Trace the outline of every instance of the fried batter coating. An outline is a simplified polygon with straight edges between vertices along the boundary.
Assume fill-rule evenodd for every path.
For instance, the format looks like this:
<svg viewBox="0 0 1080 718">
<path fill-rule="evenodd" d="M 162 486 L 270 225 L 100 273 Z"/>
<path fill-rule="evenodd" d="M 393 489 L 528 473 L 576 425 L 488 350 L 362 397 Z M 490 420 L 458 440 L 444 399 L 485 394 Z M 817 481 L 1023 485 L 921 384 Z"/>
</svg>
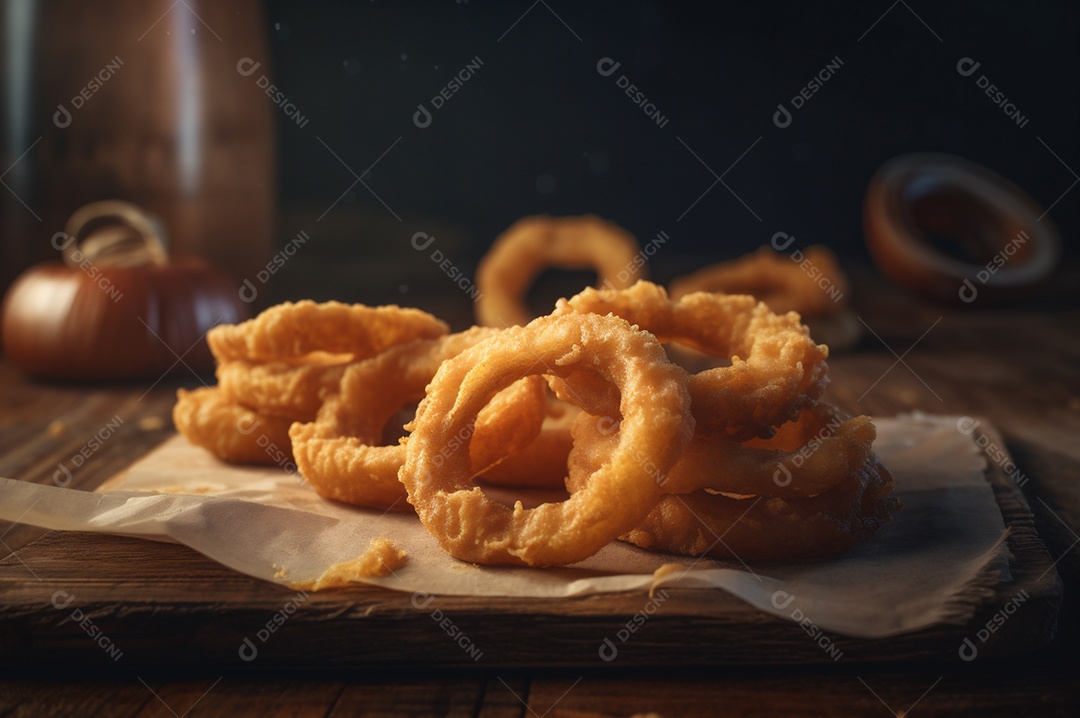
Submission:
<svg viewBox="0 0 1080 718">
<path fill-rule="evenodd" d="M 192 391 L 178 390 L 176 403 L 173 410 L 173 419 L 178 431 L 192 443 L 202 447 L 224 461 L 240 464 L 277 465 L 291 460 L 289 436 L 289 421 L 259 413 L 225 401 L 211 388 L 202 387 Z"/>
<path fill-rule="evenodd" d="M 326 352 L 351 355 L 353 359 L 362 359 L 374 356 L 388 348 L 411 340 L 436 338 L 449 332 L 447 325 L 432 315 L 417 309 L 397 307 L 393 305 L 373 307 L 360 304 L 349 305 L 338 302 L 318 303 L 308 300 L 294 303 L 286 302 L 269 308 L 250 320 L 234 325 L 220 325 L 208 332 L 207 339 L 212 353 L 219 362 L 234 359 L 245 359 L 255 361 L 297 361 L 315 352 Z"/>
<path fill-rule="evenodd" d="M 412 510 L 404 488 L 397 478 L 405 457 L 405 447 L 399 444 L 385 446 L 380 441 L 387 421 L 403 407 L 424 397 L 425 389 L 443 362 L 499 332 L 495 329 L 474 327 L 466 332 L 398 345 L 373 358 L 351 365 L 341 378 L 340 393 L 326 401 L 314 422 L 294 425 L 290 432 L 294 454 L 302 475 L 321 496 L 362 506 L 407 511 Z M 526 377 L 492 398 L 469 431 L 448 446 L 454 450 L 466 446 L 476 471 L 485 469 L 532 442 L 540 431 L 545 409 L 544 384 L 538 377 Z"/>
<path fill-rule="evenodd" d="M 826 492 L 811 498 L 786 500 L 778 498 L 752 497 L 738 499 L 702 491 L 681 495 L 666 495 L 640 525 L 620 538 L 645 549 L 685 555 L 749 561 L 797 561 L 822 560 L 847 550 L 875 533 L 891 519 L 891 514 L 902 506 L 898 499 L 889 495 L 894 486 L 893 478 L 875 454 L 871 455 L 857 471 L 845 477 L 843 482 Z"/>
<path fill-rule="evenodd" d="M 731 362 L 730 366 L 712 367 L 691 376 L 689 385 L 698 433 L 722 435 L 737 441 L 772 434 L 773 428 L 796 417 L 800 409 L 820 397 L 826 385 L 828 347 L 814 343 L 796 313 L 778 315 L 750 296 L 694 293 L 672 302 L 662 286 L 641 280 L 629 289 L 607 292 L 589 288 L 568 300 L 560 299 L 553 314 L 586 313 L 612 313 L 656 335 L 659 341 L 680 343 Z M 563 400 L 586 397 L 583 408 L 595 415 L 618 417 L 613 395 L 599 396 L 594 389 L 597 383 L 588 378 L 573 383 L 560 379 L 551 380 L 552 387 Z"/>
</svg>

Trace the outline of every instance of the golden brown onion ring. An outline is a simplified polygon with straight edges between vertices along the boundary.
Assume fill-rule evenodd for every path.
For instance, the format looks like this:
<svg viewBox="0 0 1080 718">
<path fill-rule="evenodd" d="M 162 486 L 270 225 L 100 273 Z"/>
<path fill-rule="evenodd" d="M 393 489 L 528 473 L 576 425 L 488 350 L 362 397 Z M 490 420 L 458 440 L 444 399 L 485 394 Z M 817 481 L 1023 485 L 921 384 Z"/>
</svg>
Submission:
<svg viewBox="0 0 1080 718">
<path fill-rule="evenodd" d="M 207 337 L 212 353 L 219 362 L 235 359 L 258 361 L 300 361 L 315 351 L 349 355 L 355 360 L 374 356 L 392 346 L 413 340 L 435 338 L 448 333 L 447 324 L 422 310 L 393 306 L 370 307 L 362 304 L 349 305 L 336 302 L 317 303 L 305 300 L 294 303 L 284 303 L 269 308 L 253 319 L 234 325 L 220 325 L 209 332 Z"/>
<path fill-rule="evenodd" d="M 899 500 L 889 495 L 894 485 L 891 475 L 875 455 L 871 455 L 858 470 L 833 489 L 812 498 L 786 501 L 778 498 L 751 497 L 738 499 L 702 491 L 684 495 L 666 495 L 642 523 L 620 538 L 648 550 L 695 556 L 754 561 L 821 560 L 845 551 L 877 532 L 900 506 Z"/>
<path fill-rule="evenodd" d="M 797 420 L 782 426 L 779 440 L 758 441 L 756 447 L 713 436 L 695 435 L 678 462 L 666 474 L 654 476 L 666 494 L 685 494 L 704 489 L 730 494 L 800 499 L 815 496 L 831 489 L 859 470 L 872 454 L 872 443 L 876 435 L 872 422 L 865 416 L 851 418 L 834 407 L 820 403 L 803 410 Z M 568 489 L 581 484 L 609 452 L 617 422 L 600 417 L 584 416 L 579 418 L 573 429 L 573 447 L 569 459 Z M 795 436 L 798 443 L 792 446 L 791 441 Z M 774 448 L 783 444 L 792 448 Z"/>
<path fill-rule="evenodd" d="M 173 419 L 178 431 L 192 443 L 202 447 L 224 461 L 237 464 L 284 465 L 292 460 L 288 431 L 290 421 L 259 413 L 224 401 L 218 393 L 211 388 L 202 387 L 192 391 L 178 390 L 176 403 L 173 410 Z"/>
<path fill-rule="evenodd" d="M 731 365 L 707 369 L 691 376 L 689 384 L 698 433 L 722 435 L 737 441 L 772 434 L 773 428 L 796 417 L 800 409 L 820 397 L 827 383 L 827 346 L 815 344 L 795 313 L 779 315 L 749 296 L 694 293 L 672 302 L 663 287 L 642 280 L 629 289 L 608 292 L 589 288 L 568 300 L 558 300 L 554 315 L 578 313 L 614 314 L 655 335 L 662 342 L 675 342 L 729 361 Z M 560 398 L 578 403 L 592 415 L 618 417 L 615 396 L 605 387 L 598 393 L 596 382 L 588 378 L 572 382 L 555 377 L 550 384 Z"/>
</svg>

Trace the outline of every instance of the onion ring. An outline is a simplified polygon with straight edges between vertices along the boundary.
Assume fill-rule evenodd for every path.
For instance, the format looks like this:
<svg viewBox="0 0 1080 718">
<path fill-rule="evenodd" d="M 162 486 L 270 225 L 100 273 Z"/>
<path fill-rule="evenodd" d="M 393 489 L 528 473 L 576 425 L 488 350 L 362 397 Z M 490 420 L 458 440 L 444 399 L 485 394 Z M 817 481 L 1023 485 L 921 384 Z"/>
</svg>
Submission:
<svg viewBox="0 0 1080 718">
<path fill-rule="evenodd" d="M 805 499 L 828 491 L 859 470 L 872 454 L 871 445 L 877 433 L 868 416 L 852 418 L 834 407 L 819 403 L 804 410 L 796 421 L 783 425 L 775 438 L 750 446 L 711 436 L 695 435 L 678 462 L 664 475 L 655 477 L 664 492 L 670 494 L 685 494 L 704 489 L 734 495 Z M 569 466 L 568 489 L 582 484 L 610 451 L 616 421 L 588 416 L 578 419 L 573 432 L 573 449 L 568 460 Z"/>
<path fill-rule="evenodd" d="M 811 336 L 834 349 L 852 347 L 863 333 L 854 313 L 847 308 L 850 283 L 833 252 L 821 245 L 814 245 L 799 253 L 799 257 L 778 254 L 768 246 L 734 260 L 708 266 L 672 281 L 668 288 L 673 300 L 698 291 L 726 294 L 748 294 L 767 304 L 771 310 L 779 314 L 795 310 L 810 330 Z"/>
<path fill-rule="evenodd" d="M 447 334 L 448 328 L 444 322 L 421 310 L 389 306 L 371 307 L 360 304 L 349 305 L 336 302 L 317 303 L 306 300 L 294 303 L 285 303 L 271 307 L 253 319 L 234 325 L 220 325 L 208 332 L 207 339 L 212 353 L 219 362 L 236 359 L 256 361 L 300 361 L 315 351 L 349 355 L 356 360 L 372 357 L 392 346 L 413 340 L 434 338 Z"/>
<path fill-rule="evenodd" d="M 313 362 L 300 364 L 278 361 L 260 363 L 237 359 L 220 363 L 217 368 L 218 387 L 223 400 L 258 411 L 263 414 L 296 421 L 312 421 L 327 397 L 336 392 L 342 376 L 349 362 L 334 361 L 330 363 Z"/>
<path fill-rule="evenodd" d="M 1030 294 L 1052 274 L 1062 257 L 1061 236 L 1047 209 L 1012 182 L 985 167 L 953 155 L 919 153 L 894 157 L 877 170 L 867 190 L 863 211 L 865 236 L 872 258 L 883 273 L 898 284 L 930 300 L 943 303 L 971 303 L 978 297 L 991 301 L 1013 300 Z M 972 260 L 960 260 L 941 250 L 940 237 L 947 237 L 968 250 Z"/>
<path fill-rule="evenodd" d="M 786 501 L 778 498 L 753 497 L 741 499 L 699 491 L 680 496 L 666 494 L 641 524 L 620 538 L 647 550 L 744 561 L 819 560 L 841 553 L 874 534 L 891 519 L 891 512 L 901 507 L 899 500 L 889 495 L 894 485 L 891 475 L 875 455 L 871 455 L 857 470 L 836 487 L 813 498 Z"/>
<path fill-rule="evenodd" d="M 685 372 L 669 362 L 656 338 L 615 317 L 575 314 L 537 319 L 524 327 L 513 327 L 443 363 L 420 404 L 406 444 L 407 458 L 399 477 L 426 528 L 453 557 L 478 563 L 541 566 L 572 563 L 589 557 L 620 534 L 638 525 L 660 497 L 660 488 L 644 470 L 646 460 L 666 471 L 678 458 L 694 432 Z M 472 481 L 468 455 L 464 452 L 445 452 L 446 445 L 470 427 L 489 397 L 522 375 L 546 372 L 569 377 L 586 365 L 620 388 L 622 420 L 617 448 L 601 469 L 591 475 L 586 485 L 562 502 L 544 504 L 526 511 L 519 501 L 512 509 L 489 498 Z"/>
<path fill-rule="evenodd" d="M 405 448 L 402 444 L 380 445 L 386 423 L 405 405 L 423 398 L 425 389 L 443 362 L 499 332 L 494 328 L 477 328 L 435 339 L 417 341 L 393 347 L 375 357 L 354 364 L 344 371 L 339 393 L 326 401 L 314 423 L 295 423 L 289 432 L 299 471 L 320 496 L 358 505 L 384 509 L 411 510 L 405 489 L 398 479 L 398 472 L 405 460 Z M 527 377 L 494 397 L 478 418 L 470 448 L 471 464 L 481 470 L 501 461 L 508 454 L 527 445 L 539 434 L 544 413 L 544 383 L 538 378 Z"/>
<path fill-rule="evenodd" d="M 832 314 L 845 305 L 849 290 L 849 281 L 841 269 L 834 253 L 822 245 L 812 245 L 802 252 L 803 262 L 808 262 L 816 269 L 814 277 L 792 257 L 777 253 L 767 246 L 734 260 L 711 265 L 674 280 L 668 285 L 672 300 L 700 291 L 725 294 L 748 294 L 767 304 L 772 311 L 781 314 L 791 311 L 798 312 L 803 320 Z"/>
<path fill-rule="evenodd" d="M 641 280 L 629 289 L 609 292 L 588 288 L 569 300 L 560 299 L 553 314 L 592 313 L 612 313 L 656 335 L 659 341 L 680 343 L 732 362 L 730 366 L 711 368 L 690 376 L 689 386 L 698 433 L 723 435 L 736 441 L 772 434 L 772 428 L 795 418 L 800 409 L 820 397 L 826 385 L 828 346 L 815 344 L 795 313 L 777 315 L 749 296 L 694 293 L 672 302 L 662 286 Z M 618 417 L 615 396 L 609 391 L 597 392 L 591 378 L 577 381 L 555 378 L 549 380 L 558 397 L 575 402 L 593 415 Z"/>
<path fill-rule="evenodd" d="M 240 464 L 282 465 L 292 460 L 289 438 L 289 420 L 265 415 L 225 401 L 213 389 L 204 387 L 192 391 L 178 390 L 177 401 L 173 409 L 173 419 L 178 431 L 192 443 L 207 450 L 223 461 Z"/>
<path fill-rule="evenodd" d="M 640 247 L 633 236 L 615 224 L 591 215 L 579 217 L 554 218 L 546 216 L 527 217 L 518 221 L 497 238 L 477 268 L 476 282 L 480 294 L 476 301 L 476 314 L 479 325 L 500 327 L 528 324 L 531 315 L 524 303 L 524 296 L 541 271 L 548 266 L 564 269 L 596 268 L 599 284 L 610 289 L 624 288 L 647 275 L 643 259 L 639 261 Z"/>
</svg>

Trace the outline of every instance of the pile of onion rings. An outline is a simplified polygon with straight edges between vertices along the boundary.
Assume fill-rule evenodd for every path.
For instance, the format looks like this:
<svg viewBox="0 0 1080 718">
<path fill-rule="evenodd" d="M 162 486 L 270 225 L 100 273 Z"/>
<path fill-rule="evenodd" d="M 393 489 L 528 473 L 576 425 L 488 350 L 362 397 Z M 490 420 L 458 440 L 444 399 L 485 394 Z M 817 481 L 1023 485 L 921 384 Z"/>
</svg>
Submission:
<svg viewBox="0 0 1080 718">
<path fill-rule="evenodd" d="M 180 393 L 173 417 L 181 433 L 227 462 L 281 464 L 283 454 L 320 496 L 380 510 L 411 510 L 450 555 L 474 563 L 537 566 L 567 565 L 587 558 L 617 538 L 651 551 L 747 561 L 823 559 L 874 535 L 899 507 L 891 476 L 871 449 L 877 432 L 867 416 L 852 417 L 821 400 L 828 381 L 828 347 L 816 342 L 795 312 L 780 312 L 745 294 L 688 291 L 670 298 L 663 287 L 643 280 L 622 289 L 609 282 L 557 302 L 552 314 L 534 319 L 510 311 L 541 263 L 568 261 L 566 238 L 602 229 L 607 241 L 622 242 L 619 234 L 592 217 L 569 221 L 532 218 L 516 225 L 498 243 L 484 273 L 502 272 L 498 253 L 516 242 L 535 249 L 537 261 L 517 276 L 518 283 L 485 310 L 514 327 L 476 327 L 453 334 L 434 316 L 412 309 L 304 302 L 275 306 L 247 323 L 213 329 L 208 339 L 218 363 L 219 386 Z M 504 503 L 485 493 L 483 485 L 567 490 L 568 496 L 526 509 L 522 501 Z M 708 355 L 712 365 L 693 374 L 669 360 L 667 350 L 678 347 Z"/>
<path fill-rule="evenodd" d="M 378 307 L 303 301 L 272 306 L 255 318 L 236 325 L 218 325 L 206 337 L 217 364 L 218 385 L 189 392 L 180 390 L 173 414 L 175 426 L 191 442 L 206 449 L 225 462 L 284 466 L 293 460 L 288 431 L 294 421 L 312 421 L 327 396 L 334 394 L 345 370 L 351 363 L 373 357 L 400 343 L 444 336 L 449 329 L 444 322 L 421 310 L 391 306 Z"/>
<path fill-rule="evenodd" d="M 611 293 L 589 289 L 557 304 L 555 315 L 609 311 L 655 334 L 661 341 L 679 343 L 731 364 L 705 370 L 688 377 L 696 432 L 678 461 L 668 471 L 653 463 L 651 472 L 665 494 L 643 522 L 620 537 L 643 548 L 687 555 L 756 560 L 825 558 L 848 548 L 877 531 L 900 504 L 890 494 L 895 482 L 870 449 L 877 432 L 867 416 L 851 417 L 819 400 L 827 379 L 827 347 L 815 344 L 794 313 L 778 315 L 746 296 L 696 292 L 672 301 L 661 287 L 642 281 L 629 289 Z M 621 418 L 609 395 L 573 378 L 555 378 L 550 383 L 559 397 L 579 396 L 590 413 L 579 416 L 574 425 L 567 486 L 571 490 L 588 480 L 612 451 Z"/>
</svg>

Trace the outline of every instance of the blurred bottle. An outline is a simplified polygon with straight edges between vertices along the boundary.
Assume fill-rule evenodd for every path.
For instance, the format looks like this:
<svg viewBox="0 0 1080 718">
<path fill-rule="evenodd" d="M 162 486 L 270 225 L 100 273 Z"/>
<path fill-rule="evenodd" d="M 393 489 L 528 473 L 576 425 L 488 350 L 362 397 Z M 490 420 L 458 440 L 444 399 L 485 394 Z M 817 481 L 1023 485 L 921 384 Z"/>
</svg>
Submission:
<svg viewBox="0 0 1080 718">
<path fill-rule="evenodd" d="M 0 42 L 0 135 L 0 182 L 0 254 L 0 291 L 6 288 L 21 270 L 51 254 L 47 242 L 34 241 L 40 237 L 39 221 L 30 207 L 36 205 L 33 154 L 33 144 L 38 136 L 34 114 L 34 39 L 36 13 L 34 0 L 6 0 L 0 7 Z"/>
<path fill-rule="evenodd" d="M 28 101 L 20 98 L 32 91 L 30 129 L 19 141 L 33 148 L 12 171 L 24 170 L 29 209 L 20 207 L 23 217 L 4 221 L 5 256 L 36 258 L 53 252 L 49 241 L 75 209 L 96 200 L 123 199 L 143 207 L 163 219 L 170 253 L 202 255 L 240 281 L 264 267 L 272 251 L 274 200 L 276 190 L 272 105 L 253 79 L 236 71 L 240 59 L 255 58 L 267 74 L 268 52 L 260 0 L 38 0 L 8 0 L 4 31 L 7 56 L 32 56 L 32 69 L 6 59 L 5 74 L 18 80 L 32 73 L 32 90 L 22 93 L 9 80 L 4 111 L 21 109 Z M 23 32 L 30 49 L 11 51 Z"/>
</svg>

